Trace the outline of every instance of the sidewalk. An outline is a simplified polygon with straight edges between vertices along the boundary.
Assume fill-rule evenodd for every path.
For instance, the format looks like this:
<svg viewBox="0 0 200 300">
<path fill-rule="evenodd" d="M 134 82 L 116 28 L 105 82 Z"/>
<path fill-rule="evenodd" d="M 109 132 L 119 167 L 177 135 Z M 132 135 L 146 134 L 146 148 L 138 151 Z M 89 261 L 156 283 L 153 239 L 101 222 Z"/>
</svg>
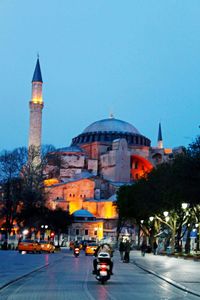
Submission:
<svg viewBox="0 0 200 300">
<path fill-rule="evenodd" d="M 170 283 L 171 284 L 176 286 L 184 290 L 187 290 L 199 296 L 200 298 L 200 262 L 192 260 L 187 260 L 180 258 L 176 258 L 168 256 L 155 255 L 151 254 L 146 254 L 145 257 L 142 257 L 140 251 L 131 251 L 130 256 L 132 264 L 133 263 L 144 270 Z"/>
</svg>

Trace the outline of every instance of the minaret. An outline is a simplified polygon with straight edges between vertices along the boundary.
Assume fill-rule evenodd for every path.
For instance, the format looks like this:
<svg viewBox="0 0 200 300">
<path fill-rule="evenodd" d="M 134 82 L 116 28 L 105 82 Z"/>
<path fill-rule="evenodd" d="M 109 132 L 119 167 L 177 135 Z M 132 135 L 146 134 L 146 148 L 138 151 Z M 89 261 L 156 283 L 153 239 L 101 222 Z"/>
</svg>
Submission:
<svg viewBox="0 0 200 300">
<path fill-rule="evenodd" d="M 163 141 L 162 136 L 161 123 L 159 123 L 158 137 L 158 141 L 157 146 L 159 149 L 163 149 Z"/>
<path fill-rule="evenodd" d="M 29 145 L 28 143 L 29 150 L 33 148 L 36 150 L 40 151 L 41 143 L 41 139 L 42 119 L 43 99 L 42 98 L 42 84 L 43 84 L 40 66 L 39 60 L 39 56 L 38 56 L 36 65 L 32 80 L 32 97 L 30 103 L 29 101 L 30 115 L 30 119 L 29 140 Z"/>
</svg>

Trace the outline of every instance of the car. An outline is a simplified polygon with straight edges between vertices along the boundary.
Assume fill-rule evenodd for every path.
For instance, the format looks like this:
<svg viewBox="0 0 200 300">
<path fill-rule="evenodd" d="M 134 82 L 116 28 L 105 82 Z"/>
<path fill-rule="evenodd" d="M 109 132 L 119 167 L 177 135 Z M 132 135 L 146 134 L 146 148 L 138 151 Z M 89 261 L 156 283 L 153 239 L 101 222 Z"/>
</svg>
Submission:
<svg viewBox="0 0 200 300">
<path fill-rule="evenodd" d="M 53 243 L 54 242 L 44 240 L 40 240 L 41 250 L 41 251 L 45 252 L 54 253 L 55 249 L 55 247 Z"/>
<path fill-rule="evenodd" d="M 41 253 L 41 246 L 39 242 L 34 240 L 28 239 L 23 239 L 25 240 L 21 240 L 18 244 L 18 249 L 19 253 L 22 253 L 22 251 L 26 251 L 28 254 L 29 252 L 36 253 Z"/>
<path fill-rule="evenodd" d="M 94 243 L 97 241 L 93 240 L 83 240 L 79 243 L 81 243 L 82 247 L 81 249 L 85 251 L 85 249 L 88 244 L 93 242 Z"/>
<path fill-rule="evenodd" d="M 85 253 L 86 257 L 88 255 L 93 255 L 94 254 L 96 249 L 97 249 L 98 245 L 97 243 L 93 242 L 89 243 L 88 243 L 85 249 Z"/>
</svg>

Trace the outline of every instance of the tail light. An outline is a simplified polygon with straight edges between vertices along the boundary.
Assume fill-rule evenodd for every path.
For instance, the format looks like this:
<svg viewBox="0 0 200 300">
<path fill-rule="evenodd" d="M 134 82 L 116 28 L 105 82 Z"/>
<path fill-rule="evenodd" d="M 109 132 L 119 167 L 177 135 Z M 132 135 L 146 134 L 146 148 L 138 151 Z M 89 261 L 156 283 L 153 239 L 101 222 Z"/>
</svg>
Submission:
<svg viewBox="0 0 200 300">
<path fill-rule="evenodd" d="M 100 267 L 101 270 L 107 270 L 109 266 L 106 264 L 101 264 Z"/>
</svg>

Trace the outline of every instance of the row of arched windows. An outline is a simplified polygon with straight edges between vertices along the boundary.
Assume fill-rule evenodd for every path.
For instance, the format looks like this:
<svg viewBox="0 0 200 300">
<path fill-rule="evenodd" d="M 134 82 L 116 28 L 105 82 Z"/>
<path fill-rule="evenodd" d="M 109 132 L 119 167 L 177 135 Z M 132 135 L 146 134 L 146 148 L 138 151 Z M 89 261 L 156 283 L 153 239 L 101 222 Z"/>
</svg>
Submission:
<svg viewBox="0 0 200 300">
<path fill-rule="evenodd" d="M 139 145 L 150 146 L 150 140 L 145 137 L 144 136 L 126 133 L 120 133 L 114 132 L 106 133 L 108 132 L 103 132 L 101 133 L 85 133 L 80 135 L 76 137 L 72 140 L 72 145 L 80 144 L 85 143 L 90 143 L 96 141 L 100 142 L 102 141 L 103 142 L 108 141 L 106 142 L 111 142 L 116 139 L 123 138 L 125 138 L 126 139 L 128 144 Z"/>
<path fill-rule="evenodd" d="M 70 192 L 69 197 L 73 197 L 73 199 L 76 195 L 71 193 Z M 80 197 L 82 198 L 86 198 L 86 195 L 85 194 L 81 194 Z"/>
</svg>

